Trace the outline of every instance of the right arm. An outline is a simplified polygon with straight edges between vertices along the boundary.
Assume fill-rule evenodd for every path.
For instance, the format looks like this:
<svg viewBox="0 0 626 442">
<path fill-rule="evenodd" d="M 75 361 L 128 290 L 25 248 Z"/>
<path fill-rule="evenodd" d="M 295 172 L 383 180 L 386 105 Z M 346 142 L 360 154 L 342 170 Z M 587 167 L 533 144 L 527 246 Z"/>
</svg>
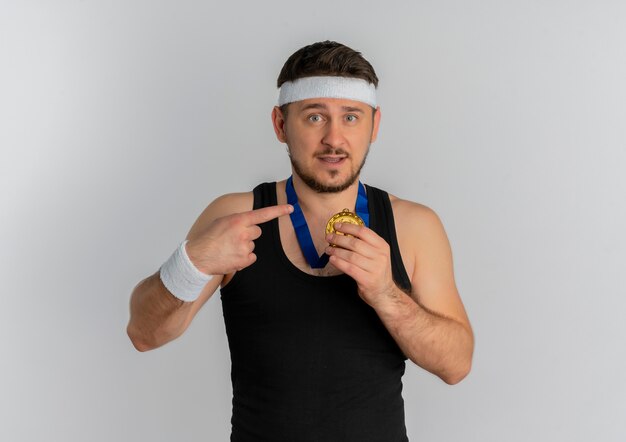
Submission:
<svg viewBox="0 0 626 442">
<path fill-rule="evenodd" d="M 127 328 L 127 333 L 131 341 L 137 350 L 144 351 L 155 349 L 180 336 L 187 328 L 197 312 L 217 289 L 223 277 L 215 277 L 209 281 L 202 291 L 198 299 L 192 302 L 185 302 L 172 295 L 165 287 L 157 271 L 153 274 L 139 283 L 134 289 L 131 295 L 130 306 L 130 318 Z"/>
<path fill-rule="evenodd" d="M 135 286 L 131 295 L 130 306 L 130 318 L 127 328 L 128 335 L 137 350 L 146 351 L 159 347 L 183 334 L 196 314 L 222 283 L 224 277 L 250 265 L 257 259 L 253 252 L 254 244 L 253 240 L 260 236 L 261 230 L 256 224 L 290 213 L 289 205 L 274 206 L 250 211 L 252 204 L 252 193 L 227 194 L 212 202 L 203 212 L 192 227 L 187 237 L 186 251 L 193 263 L 201 272 L 214 276 L 204 287 L 195 301 L 185 302 L 179 299 L 169 292 L 162 282 L 158 271 Z"/>
<path fill-rule="evenodd" d="M 194 316 L 217 289 L 224 277 L 213 277 L 204 288 L 198 298 L 192 302 L 185 302 L 172 295 L 164 285 L 157 269 L 155 273 L 138 283 L 132 291 L 130 302 L 130 318 L 127 328 L 127 333 L 135 348 L 140 351 L 147 351 L 161 346 L 168 342 L 177 338 L 186 330 Z M 242 211 L 248 209 L 252 204 L 245 207 L 246 201 L 250 199 L 246 194 L 229 194 L 216 199 L 202 212 L 191 228 L 186 238 L 190 241 L 197 241 L 202 231 L 215 220 L 221 217 L 237 211 L 243 207 Z M 190 248 L 189 241 L 187 245 L 188 255 Z M 192 257 L 192 261 L 197 266 L 195 261 Z"/>
</svg>

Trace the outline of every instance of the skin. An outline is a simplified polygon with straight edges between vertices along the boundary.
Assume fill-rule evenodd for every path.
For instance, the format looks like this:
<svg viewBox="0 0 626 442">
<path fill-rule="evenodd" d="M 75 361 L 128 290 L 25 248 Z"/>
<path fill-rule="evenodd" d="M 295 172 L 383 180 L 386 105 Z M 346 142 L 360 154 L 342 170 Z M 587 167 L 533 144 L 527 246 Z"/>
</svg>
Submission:
<svg viewBox="0 0 626 442">
<path fill-rule="evenodd" d="M 441 221 L 435 212 L 426 206 L 390 195 L 402 260 L 412 283 L 412 293 L 405 293 L 393 284 L 389 245 L 371 229 L 350 224 L 335 224 L 336 230 L 347 235 L 325 235 L 325 226 L 331 216 L 346 207 L 354 211 L 360 169 L 365 161 L 370 144 L 376 140 L 381 117 L 380 107 L 375 110 L 363 103 L 350 100 L 325 98 L 304 100 L 290 104 L 286 120 L 277 106 L 272 110 L 272 122 L 278 140 L 288 145 L 292 162 L 294 186 L 318 253 L 327 252 L 331 258 L 325 269 L 311 269 L 302 254 L 288 215 L 291 208 L 286 202 L 285 181 L 277 182 L 277 206 L 251 212 L 253 197 L 251 192 L 225 195 L 212 202 L 194 223 L 188 235 L 187 251 L 193 263 L 204 273 L 215 275 L 195 302 L 185 303 L 172 296 L 163 285 L 157 272 L 136 285 L 131 298 L 131 317 L 127 332 L 137 350 L 144 351 L 159 347 L 184 333 L 197 312 L 219 287 L 227 285 L 236 271 L 254 263 L 254 241 L 260 234 L 259 223 L 278 217 L 281 244 L 289 260 L 302 271 L 322 277 L 345 272 L 356 281 L 360 298 L 373 308 L 406 356 L 417 365 L 434 374 L 450 385 L 458 383 L 470 372 L 474 346 L 473 332 L 455 284 L 451 248 Z"/>
</svg>

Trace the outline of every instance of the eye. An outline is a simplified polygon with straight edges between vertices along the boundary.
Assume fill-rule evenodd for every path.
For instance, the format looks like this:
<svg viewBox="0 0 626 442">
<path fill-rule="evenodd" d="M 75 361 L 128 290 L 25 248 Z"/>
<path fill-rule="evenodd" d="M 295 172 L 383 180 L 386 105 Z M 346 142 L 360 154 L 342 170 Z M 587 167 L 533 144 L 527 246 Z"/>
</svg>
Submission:
<svg viewBox="0 0 626 442">
<path fill-rule="evenodd" d="M 352 114 L 346 116 L 346 120 L 347 118 L 349 122 L 353 122 L 357 120 L 359 118 L 356 115 Z"/>
<path fill-rule="evenodd" d="M 309 120 L 313 122 L 317 122 L 321 121 L 322 117 L 318 114 L 313 114 L 308 117 Z"/>
</svg>

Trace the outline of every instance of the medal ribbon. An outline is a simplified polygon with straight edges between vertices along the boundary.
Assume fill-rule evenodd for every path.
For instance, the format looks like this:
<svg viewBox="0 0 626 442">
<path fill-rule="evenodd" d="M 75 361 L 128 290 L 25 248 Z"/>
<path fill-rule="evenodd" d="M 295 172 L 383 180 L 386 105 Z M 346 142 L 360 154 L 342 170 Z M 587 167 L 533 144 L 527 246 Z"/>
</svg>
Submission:
<svg viewBox="0 0 626 442">
<path fill-rule="evenodd" d="M 301 249 L 311 268 L 324 268 L 328 262 L 329 256 L 325 253 L 318 257 L 306 220 L 299 204 L 295 190 L 293 186 L 292 176 L 290 176 L 286 184 L 286 191 L 288 203 L 292 205 L 294 209 L 290 216 Z M 359 180 L 359 188 L 355 207 L 357 215 L 363 219 L 365 226 L 369 226 L 369 216 L 367 195 L 365 191 L 365 187 Z"/>
</svg>

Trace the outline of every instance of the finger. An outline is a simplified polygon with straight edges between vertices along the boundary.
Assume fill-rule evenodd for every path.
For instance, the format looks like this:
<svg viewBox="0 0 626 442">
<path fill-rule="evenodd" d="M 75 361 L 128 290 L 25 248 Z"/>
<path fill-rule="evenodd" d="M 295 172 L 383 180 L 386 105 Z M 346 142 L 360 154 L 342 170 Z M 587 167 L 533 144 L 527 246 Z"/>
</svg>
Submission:
<svg viewBox="0 0 626 442">
<path fill-rule="evenodd" d="M 260 227 L 256 225 L 252 225 L 247 227 L 248 238 L 253 240 L 257 239 L 261 236 L 262 232 L 262 230 Z"/>
<path fill-rule="evenodd" d="M 357 282 L 365 280 L 369 273 L 358 266 L 341 258 L 337 256 L 330 256 L 329 260 L 331 264 L 339 270 L 351 277 Z"/>
<path fill-rule="evenodd" d="M 341 248 L 353 251 L 367 258 L 373 258 L 378 255 L 378 251 L 375 247 L 356 237 L 337 233 L 331 233 L 326 236 L 326 240 L 331 244 Z"/>
<path fill-rule="evenodd" d="M 253 210 L 245 213 L 246 218 L 249 226 L 250 225 L 260 224 L 285 215 L 290 214 L 293 210 L 293 206 L 286 204 L 271 206 Z"/>
<path fill-rule="evenodd" d="M 386 241 L 377 234 L 372 230 L 367 227 L 353 224 L 349 223 L 335 223 L 334 226 L 335 230 L 342 233 L 351 235 L 360 239 L 366 242 L 375 246 L 383 246 L 383 243 L 387 245 Z"/>
<path fill-rule="evenodd" d="M 248 267 L 254 263 L 256 261 L 257 257 L 254 253 L 250 253 L 247 258 L 247 261 L 243 264 L 244 265 L 236 270 L 240 271 L 244 269 L 244 268 Z"/>
<path fill-rule="evenodd" d="M 372 272 L 376 270 L 377 266 L 376 261 L 362 255 L 357 252 L 350 250 L 338 247 L 327 247 L 325 251 L 329 256 L 333 256 L 337 259 L 341 259 L 341 260 L 351 264 L 367 272 Z"/>
</svg>

